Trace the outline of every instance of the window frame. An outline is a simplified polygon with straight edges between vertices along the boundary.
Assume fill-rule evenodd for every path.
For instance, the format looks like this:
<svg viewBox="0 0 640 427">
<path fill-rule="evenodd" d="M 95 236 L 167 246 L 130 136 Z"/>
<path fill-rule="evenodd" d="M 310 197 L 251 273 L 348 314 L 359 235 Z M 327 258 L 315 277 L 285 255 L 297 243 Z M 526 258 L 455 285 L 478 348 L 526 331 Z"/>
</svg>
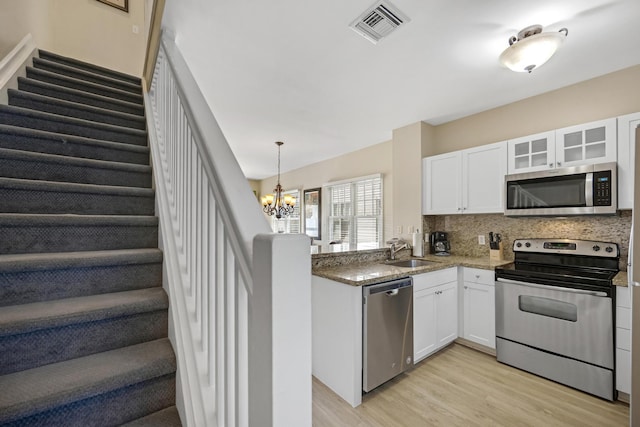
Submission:
<svg viewBox="0 0 640 427">
<path fill-rule="evenodd" d="M 377 223 L 377 245 L 382 245 L 384 241 L 384 183 L 383 174 L 371 174 L 373 175 L 362 176 L 344 180 L 330 182 L 323 185 L 323 190 L 327 192 L 326 202 L 326 215 L 328 239 L 333 241 L 334 233 L 334 219 L 348 219 L 349 223 L 349 242 L 343 241 L 342 243 L 353 245 L 372 244 L 375 242 L 357 242 L 357 218 L 375 218 Z M 357 189 L 357 184 L 366 181 L 375 180 L 379 180 L 380 190 L 380 206 L 378 215 L 357 215 Z M 338 186 L 350 185 L 351 215 L 333 216 L 333 188 Z"/>
</svg>

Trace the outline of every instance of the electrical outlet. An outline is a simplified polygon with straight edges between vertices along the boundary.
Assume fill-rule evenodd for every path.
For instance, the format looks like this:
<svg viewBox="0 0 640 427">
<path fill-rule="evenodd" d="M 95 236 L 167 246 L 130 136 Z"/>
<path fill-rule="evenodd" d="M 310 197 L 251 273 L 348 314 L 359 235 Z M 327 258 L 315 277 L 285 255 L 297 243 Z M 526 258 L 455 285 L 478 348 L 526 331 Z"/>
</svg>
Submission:
<svg viewBox="0 0 640 427">
<path fill-rule="evenodd" d="M 399 237 L 402 233 L 402 231 L 403 227 L 400 225 L 401 226 L 397 226 L 397 228 L 396 232 Z"/>
<path fill-rule="evenodd" d="M 485 242 L 485 236 L 483 235 L 478 235 L 478 243 L 479 245 L 483 245 L 487 244 Z"/>
<path fill-rule="evenodd" d="M 137 34 L 139 33 L 139 29 L 138 25 L 133 25 L 132 28 L 132 33 Z"/>
<path fill-rule="evenodd" d="M 414 226 L 409 226 L 408 229 L 408 233 L 410 234 L 414 233 Z"/>
</svg>

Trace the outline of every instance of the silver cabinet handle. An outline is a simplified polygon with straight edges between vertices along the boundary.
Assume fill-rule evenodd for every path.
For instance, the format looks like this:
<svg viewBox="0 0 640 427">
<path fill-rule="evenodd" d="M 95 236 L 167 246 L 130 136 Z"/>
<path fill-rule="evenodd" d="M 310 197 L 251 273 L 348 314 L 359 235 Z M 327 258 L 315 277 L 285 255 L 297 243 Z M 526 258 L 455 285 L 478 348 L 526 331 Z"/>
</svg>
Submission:
<svg viewBox="0 0 640 427">
<path fill-rule="evenodd" d="M 553 163 L 549 163 L 549 168 L 553 168 Z"/>
<path fill-rule="evenodd" d="M 556 163 L 558 167 L 562 165 L 562 163 L 560 162 L 558 162 Z"/>
<path fill-rule="evenodd" d="M 468 285 L 467 287 L 465 284 L 464 289 L 468 289 Z"/>
</svg>

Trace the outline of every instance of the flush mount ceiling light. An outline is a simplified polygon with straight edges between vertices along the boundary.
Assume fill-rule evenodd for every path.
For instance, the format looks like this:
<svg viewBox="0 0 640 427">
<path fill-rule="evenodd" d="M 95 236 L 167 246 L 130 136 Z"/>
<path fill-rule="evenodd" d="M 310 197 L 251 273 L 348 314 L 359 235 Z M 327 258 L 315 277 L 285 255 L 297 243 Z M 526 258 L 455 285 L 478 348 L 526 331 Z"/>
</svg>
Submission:
<svg viewBox="0 0 640 427">
<path fill-rule="evenodd" d="M 504 50 L 500 56 L 501 63 L 512 70 L 518 72 L 526 72 L 530 73 L 534 68 L 538 68 L 550 59 L 568 35 L 568 31 L 565 27 L 556 32 L 542 32 L 542 25 L 532 25 L 521 30 L 516 36 L 512 36 L 509 40 L 510 46 Z"/>
<path fill-rule="evenodd" d="M 294 212 L 294 208 L 296 203 L 296 199 L 290 195 L 283 195 L 283 189 L 280 183 L 280 148 L 284 143 L 280 141 L 274 142 L 278 147 L 278 169 L 277 184 L 274 190 L 274 194 L 270 194 L 263 196 L 261 200 L 264 212 L 271 216 L 275 215 L 278 220 Z"/>
</svg>

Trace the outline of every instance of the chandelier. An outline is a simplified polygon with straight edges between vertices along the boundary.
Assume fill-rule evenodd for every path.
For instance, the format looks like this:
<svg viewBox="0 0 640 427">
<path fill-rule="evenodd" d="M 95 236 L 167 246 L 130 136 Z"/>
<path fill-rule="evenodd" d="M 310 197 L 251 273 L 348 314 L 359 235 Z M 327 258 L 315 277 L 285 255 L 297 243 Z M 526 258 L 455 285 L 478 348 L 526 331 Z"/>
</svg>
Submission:
<svg viewBox="0 0 640 427">
<path fill-rule="evenodd" d="M 526 72 L 531 73 L 532 70 L 539 67 L 548 61 L 554 54 L 565 39 L 568 33 L 567 29 L 563 28 L 556 32 L 542 32 L 542 26 L 538 25 L 532 25 L 520 31 L 517 36 L 512 36 L 509 40 L 510 46 L 505 49 L 500 56 L 500 61 L 506 66 L 512 70 L 518 72 Z"/>
<path fill-rule="evenodd" d="M 261 199 L 263 207 L 263 211 L 270 216 L 274 215 L 278 219 L 293 213 L 296 202 L 296 199 L 290 195 L 283 195 L 283 190 L 280 181 L 280 148 L 284 143 L 280 141 L 274 142 L 278 147 L 278 167 L 277 184 L 274 190 L 274 194 L 268 194 L 262 197 Z"/>
</svg>

